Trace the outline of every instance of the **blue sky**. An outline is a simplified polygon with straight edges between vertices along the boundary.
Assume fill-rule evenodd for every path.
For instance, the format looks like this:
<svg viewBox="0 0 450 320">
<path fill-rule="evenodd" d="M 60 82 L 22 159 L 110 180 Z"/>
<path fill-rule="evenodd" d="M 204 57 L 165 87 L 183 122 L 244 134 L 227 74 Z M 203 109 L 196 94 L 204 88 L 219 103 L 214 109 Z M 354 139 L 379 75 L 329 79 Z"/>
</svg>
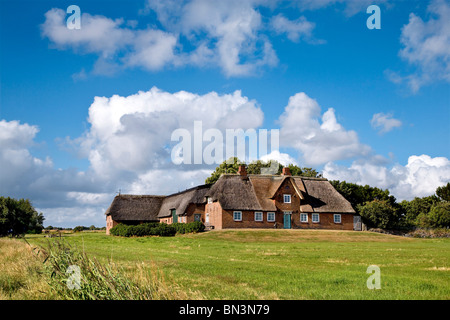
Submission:
<svg viewBox="0 0 450 320">
<path fill-rule="evenodd" d="M 170 143 L 170 132 L 179 127 L 188 127 L 195 120 L 202 120 L 207 127 L 223 130 L 230 128 L 280 129 L 280 160 L 316 168 L 329 178 L 388 188 L 399 200 L 432 194 L 436 187 L 450 181 L 450 132 L 450 66 L 449 1 L 338 0 L 270 1 L 263 0 L 225 1 L 10 1 L 0 0 L 0 144 L 1 148 L 0 191 L 1 195 L 30 198 L 46 217 L 46 225 L 104 224 L 103 213 L 119 188 L 128 193 L 168 194 L 203 182 L 215 166 L 176 166 L 167 162 L 167 147 Z M 81 30 L 68 30 L 66 8 L 73 3 L 81 8 Z M 381 29 L 368 30 L 366 9 L 373 3 L 381 8 Z"/>
</svg>

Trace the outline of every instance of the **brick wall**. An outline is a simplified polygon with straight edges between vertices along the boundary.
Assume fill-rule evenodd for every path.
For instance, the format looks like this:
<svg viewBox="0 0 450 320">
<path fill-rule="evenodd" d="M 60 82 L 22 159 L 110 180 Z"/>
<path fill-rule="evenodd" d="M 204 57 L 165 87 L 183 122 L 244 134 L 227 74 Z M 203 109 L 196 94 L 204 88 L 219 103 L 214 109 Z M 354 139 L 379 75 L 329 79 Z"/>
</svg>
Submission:
<svg viewBox="0 0 450 320">
<path fill-rule="evenodd" d="M 107 215 L 106 218 L 106 235 L 110 235 L 110 229 L 117 225 L 119 223 L 116 221 L 112 220 L 112 219 L 111 215 Z"/>
</svg>

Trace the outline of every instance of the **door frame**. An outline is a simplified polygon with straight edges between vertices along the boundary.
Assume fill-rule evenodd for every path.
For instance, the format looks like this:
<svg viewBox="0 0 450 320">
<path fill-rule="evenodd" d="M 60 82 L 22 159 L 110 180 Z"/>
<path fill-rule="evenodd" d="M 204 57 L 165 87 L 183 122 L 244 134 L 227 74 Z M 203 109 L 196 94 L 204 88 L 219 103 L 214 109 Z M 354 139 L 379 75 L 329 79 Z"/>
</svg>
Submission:
<svg viewBox="0 0 450 320">
<path fill-rule="evenodd" d="M 292 227 L 292 211 L 284 211 L 283 214 L 283 228 L 286 229 L 291 229 Z M 287 223 L 288 221 L 288 225 Z"/>
</svg>

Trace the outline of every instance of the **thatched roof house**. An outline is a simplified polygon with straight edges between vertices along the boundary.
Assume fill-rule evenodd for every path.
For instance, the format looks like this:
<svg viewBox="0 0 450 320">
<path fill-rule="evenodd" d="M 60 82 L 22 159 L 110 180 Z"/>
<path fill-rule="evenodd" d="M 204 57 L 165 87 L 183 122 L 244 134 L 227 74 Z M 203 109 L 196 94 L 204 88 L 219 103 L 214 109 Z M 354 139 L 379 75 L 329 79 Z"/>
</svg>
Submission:
<svg viewBox="0 0 450 320">
<path fill-rule="evenodd" d="M 142 196 L 118 195 L 106 212 L 107 218 L 107 231 L 117 223 L 136 223 L 150 221 L 158 221 L 166 223 L 200 221 L 209 227 L 218 229 L 227 228 L 300 228 L 359 229 L 355 222 L 361 221 L 355 215 L 355 211 L 347 200 L 337 192 L 327 179 L 291 176 L 288 168 L 284 168 L 282 175 L 247 175 L 245 167 L 241 167 L 238 174 L 223 174 L 213 186 L 202 185 L 167 196 Z"/>
</svg>

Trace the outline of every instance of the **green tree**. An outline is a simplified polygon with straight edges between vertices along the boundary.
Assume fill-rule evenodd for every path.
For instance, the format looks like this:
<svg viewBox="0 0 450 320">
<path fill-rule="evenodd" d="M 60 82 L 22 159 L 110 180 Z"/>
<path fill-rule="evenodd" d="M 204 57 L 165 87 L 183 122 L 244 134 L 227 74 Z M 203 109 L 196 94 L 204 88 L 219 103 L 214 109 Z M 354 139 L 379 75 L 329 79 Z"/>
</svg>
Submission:
<svg viewBox="0 0 450 320">
<path fill-rule="evenodd" d="M 44 217 L 42 213 L 38 213 L 33 207 L 28 199 L 21 199 L 17 200 L 9 197 L 0 197 L 0 236 L 11 235 L 15 236 L 29 232 L 30 233 L 42 233 Z"/>
<path fill-rule="evenodd" d="M 450 182 L 448 182 L 447 185 L 439 187 L 436 190 L 436 195 L 440 198 L 445 201 L 450 201 Z"/>
<path fill-rule="evenodd" d="M 375 187 L 371 187 L 368 185 L 363 186 L 356 184 L 352 183 L 348 183 L 344 181 L 335 180 L 330 182 L 333 186 L 345 199 L 349 201 L 354 209 L 358 212 L 358 206 L 364 205 L 366 202 L 370 202 L 374 200 L 380 200 L 387 201 L 393 206 L 397 206 L 395 197 L 389 194 L 389 190 L 383 190 Z"/>
<path fill-rule="evenodd" d="M 206 184 L 213 184 L 219 179 L 221 174 L 228 173 L 234 174 L 238 172 L 239 166 L 243 164 L 236 156 L 220 164 L 211 175 L 205 181 Z M 280 175 L 284 166 L 276 161 L 272 160 L 264 161 L 258 160 L 250 163 L 246 166 L 246 170 L 248 174 L 261 174 L 263 168 L 270 168 L 274 163 L 277 167 L 276 175 Z M 293 176 L 300 176 L 321 178 L 323 176 L 314 169 L 310 168 L 301 168 L 293 164 L 289 164 L 288 167 L 290 171 Z"/>
<path fill-rule="evenodd" d="M 422 212 L 417 218 L 417 224 L 419 227 L 430 228 L 446 228 L 450 227 L 450 202 L 440 202 L 433 205 L 428 213 Z"/>
<path fill-rule="evenodd" d="M 402 210 L 404 220 L 406 225 L 411 227 L 418 225 L 417 219 L 419 215 L 427 215 L 433 206 L 434 205 L 439 202 L 439 198 L 433 195 L 434 196 L 430 196 L 421 198 L 417 197 L 410 201 L 404 200 L 400 203 Z"/>
<path fill-rule="evenodd" d="M 399 222 L 399 210 L 393 206 L 389 201 L 385 200 L 372 200 L 374 201 L 367 202 L 363 205 L 359 205 L 359 211 L 364 223 L 369 227 L 381 228 L 386 229 L 391 229 L 397 227 Z"/>
</svg>

